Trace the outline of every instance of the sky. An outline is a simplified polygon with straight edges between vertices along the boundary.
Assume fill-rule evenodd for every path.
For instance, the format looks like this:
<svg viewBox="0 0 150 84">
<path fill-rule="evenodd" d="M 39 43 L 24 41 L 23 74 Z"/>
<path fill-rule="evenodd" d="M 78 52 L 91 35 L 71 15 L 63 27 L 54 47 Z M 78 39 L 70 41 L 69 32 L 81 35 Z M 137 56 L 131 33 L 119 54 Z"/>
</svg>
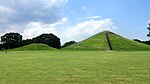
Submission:
<svg viewBox="0 0 150 84">
<path fill-rule="evenodd" d="M 83 40 L 91 36 L 100 32 L 108 30 L 114 32 L 127 38 L 132 39 L 148 40 L 150 39 L 146 36 L 148 32 L 147 28 L 150 21 L 150 10 L 149 6 L 150 0 L 0 0 L 0 36 L 4 35 L 6 33 L 13 32 L 17 32 L 24 36 L 22 37 L 25 39 L 30 39 L 39 35 L 43 33 L 52 33 L 58 36 L 61 40 L 62 44 L 68 41 L 69 41 L 73 40 L 78 42 Z"/>
</svg>

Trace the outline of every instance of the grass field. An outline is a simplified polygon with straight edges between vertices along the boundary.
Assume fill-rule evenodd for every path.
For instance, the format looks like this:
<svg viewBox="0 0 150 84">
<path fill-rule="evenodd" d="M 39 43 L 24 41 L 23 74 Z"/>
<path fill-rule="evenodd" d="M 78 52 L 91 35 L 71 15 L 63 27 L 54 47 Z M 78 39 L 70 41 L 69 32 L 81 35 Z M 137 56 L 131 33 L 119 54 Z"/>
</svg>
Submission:
<svg viewBox="0 0 150 84">
<path fill-rule="evenodd" d="M 0 84 L 68 84 L 72 83 L 77 84 L 149 84 L 150 82 L 150 52 L 146 51 L 135 52 L 120 52 L 112 51 L 114 52 L 106 51 L 101 52 L 99 51 L 61 51 L 57 50 L 59 51 L 9 51 L 8 53 L 0 52 Z"/>
</svg>

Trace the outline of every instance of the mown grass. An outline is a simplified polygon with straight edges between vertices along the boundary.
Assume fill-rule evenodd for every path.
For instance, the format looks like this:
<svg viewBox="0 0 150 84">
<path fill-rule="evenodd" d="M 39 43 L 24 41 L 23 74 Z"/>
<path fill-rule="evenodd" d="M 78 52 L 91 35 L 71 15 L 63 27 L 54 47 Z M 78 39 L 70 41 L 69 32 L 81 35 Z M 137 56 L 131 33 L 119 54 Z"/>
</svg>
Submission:
<svg viewBox="0 0 150 84">
<path fill-rule="evenodd" d="M 150 82 L 150 65 L 149 67 L 150 61 L 150 52 L 146 51 L 134 52 L 117 52 L 113 51 L 113 52 L 108 51 L 104 52 L 96 51 L 62 51 L 59 50 L 55 51 L 8 51 L 8 53 L 0 52 L 0 84 L 73 84 L 125 84 L 149 84 Z"/>
</svg>

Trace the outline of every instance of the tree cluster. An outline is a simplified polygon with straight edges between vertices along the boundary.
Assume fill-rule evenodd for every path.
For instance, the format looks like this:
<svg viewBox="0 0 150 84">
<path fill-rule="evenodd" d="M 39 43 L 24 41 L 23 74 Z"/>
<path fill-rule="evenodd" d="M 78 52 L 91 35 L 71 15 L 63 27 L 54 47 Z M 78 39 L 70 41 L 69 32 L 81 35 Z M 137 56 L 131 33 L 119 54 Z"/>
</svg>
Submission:
<svg viewBox="0 0 150 84">
<path fill-rule="evenodd" d="M 71 45 L 77 43 L 74 41 L 69 41 L 71 42 L 67 42 L 61 47 L 63 48 Z"/>
<path fill-rule="evenodd" d="M 60 44 L 60 39 L 56 36 L 53 34 L 43 34 L 39 36 L 37 36 L 37 37 L 32 39 L 34 43 L 41 43 L 46 44 L 54 48 L 60 48 L 61 42 Z"/>
<path fill-rule="evenodd" d="M 23 36 L 21 34 L 17 33 L 6 33 L 5 35 L 1 36 L 0 46 L 0 50 L 5 49 L 11 49 L 23 46 L 34 43 L 39 43 L 46 44 L 51 47 L 60 49 L 61 48 L 60 38 L 59 38 L 55 35 L 51 33 L 49 34 L 42 34 L 34 38 L 30 39 L 23 40 Z M 69 41 L 71 42 L 66 42 L 62 47 L 63 48 L 71 45 L 77 43 L 74 41 Z M 143 41 L 136 39 L 132 39 L 135 41 L 146 44 L 150 45 L 150 40 L 148 41 Z M 149 27 L 146 28 L 149 30 L 149 34 L 148 32 L 147 36 L 150 37 L 150 24 L 149 22 Z"/>
<path fill-rule="evenodd" d="M 150 40 L 148 41 L 142 41 L 138 39 L 132 39 L 135 41 L 146 44 L 150 45 Z M 147 36 L 150 37 L 150 22 L 149 25 L 147 28 L 149 30 L 149 34 L 148 32 Z"/>
<path fill-rule="evenodd" d="M 150 40 L 148 41 L 142 41 L 138 39 L 132 39 L 135 41 L 146 44 L 150 45 Z"/>
<path fill-rule="evenodd" d="M 53 34 L 49 33 L 51 34 L 42 34 L 34 38 L 30 39 L 23 40 L 23 36 L 21 34 L 17 33 L 6 33 L 5 35 L 1 36 L 0 50 L 1 49 L 11 49 L 19 47 L 30 44 L 35 43 L 39 43 L 46 44 L 51 47 L 56 48 L 60 49 L 59 48 L 61 47 L 60 38 L 59 38 Z"/>
<path fill-rule="evenodd" d="M 149 34 L 148 32 L 147 36 L 150 37 L 150 24 L 149 22 L 149 27 L 147 29 L 149 30 Z"/>
<path fill-rule="evenodd" d="M 22 40 L 22 35 L 21 35 L 18 33 L 7 33 L 3 36 L 1 36 L 1 41 L 2 43 L 1 47 L 2 46 L 6 49 L 11 49 L 17 47 L 19 47 Z"/>
</svg>

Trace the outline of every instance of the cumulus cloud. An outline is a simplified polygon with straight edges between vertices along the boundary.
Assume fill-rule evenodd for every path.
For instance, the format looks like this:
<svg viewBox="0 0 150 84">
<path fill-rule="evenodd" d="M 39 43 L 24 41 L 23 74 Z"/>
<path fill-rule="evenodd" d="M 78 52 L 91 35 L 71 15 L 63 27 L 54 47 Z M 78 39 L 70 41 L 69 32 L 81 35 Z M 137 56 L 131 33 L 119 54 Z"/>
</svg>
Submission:
<svg viewBox="0 0 150 84">
<path fill-rule="evenodd" d="M 6 15 L 10 14 L 14 14 L 15 12 L 16 11 L 10 8 L 8 8 L 4 6 L 0 5 L 0 10 L 1 12 L 0 13 L 1 17 L 5 15 L 6 13 Z"/>
<path fill-rule="evenodd" d="M 111 19 L 96 20 L 92 19 L 91 20 L 87 20 L 83 22 L 79 23 L 74 26 L 69 28 L 64 31 L 64 34 L 62 34 L 64 37 L 64 39 L 70 41 L 68 40 L 73 40 L 80 41 L 90 36 L 95 34 L 106 30 L 115 31 L 117 30 L 117 26 L 115 26 Z"/>
<path fill-rule="evenodd" d="M 90 16 L 92 17 L 88 17 L 88 19 L 98 19 L 102 17 L 100 16 Z"/>
<path fill-rule="evenodd" d="M 106 30 L 115 31 L 117 30 L 117 26 L 113 23 L 111 19 L 93 20 L 95 19 L 87 20 L 86 20 L 82 22 L 78 23 L 73 26 L 66 26 L 66 23 L 67 25 L 69 21 L 68 18 L 62 18 L 59 22 L 51 23 L 53 24 L 48 24 L 40 22 L 31 22 L 27 25 L 25 27 L 22 33 L 21 33 L 24 37 L 26 39 L 28 38 L 29 39 L 37 36 L 43 33 L 52 33 L 56 35 L 61 38 L 62 44 L 66 42 L 67 41 L 75 40 L 76 41 L 80 41 L 85 39 L 95 34 Z"/>
<path fill-rule="evenodd" d="M 63 9 L 68 0 L 0 0 L 0 15 L 4 15 L 2 17 L 6 18 L 4 19 L 10 19 L 8 20 L 14 23 L 16 22 L 17 23 L 33 21 L 38 21 L 49 22 L 53 22 L 57 21 L 57 20 L 62 17 L 61 16 L 63 11 Z M 9 18 L 5 17 L 5 15 L 10 17 Z"/>
<path fill-rule="evenodd" d="M 111 19 L 107 19 L 97 20 L 93 19 L 89 20 L 86 20 L 82 22 L 75 24 L 77 25 L 71 26 L 65 26 L 67 25 L 69 21 L 68 22 L 68 18 L 63 18 L 59 21 L 54 23 L 46 24 L 48 23 L 36 22 L 31 22 L 26 25 L 23 27 L 24 26 L 14 25 L 10 28 L 15 31 L 11 31 L 11 32 L 20 31 L 18 29 L 20 29 L 21 27 L 25 29 L 19 32 L 23 35 L 24 39 L 30 39 L 39 35 L 43 33 L 52 33 L 58 36 L 59 38 L 60 36 L 61 42 L 62 44 L 66 42 L 66 41 L 70 41 L 73 40 L 77 41 L 77 42 L 85 39 L 95 34 L 106 30 L 115 31 L 117 30 L 117 25 L 116 27 L 114 23 L 113 23 Z M 15 28 L 19 28 L 17 29 Z M 14 30 L 15 29 L 17 30 Z"/>
<path fill-rule="evenodd" d="M 63 12 L 65 6 L 68 1 L 69 0 L 0 0 L 0 33 L 1 35 L 7 32 L 21 32 L 25 30 L 32 29 L 31 26 L 32 24 L 32 27 L 38 27 L 33 24 L 37 23 L 48 24 L 59 23 L 59 20 L 61 20 Z"/>
<path fill-rule="evenodd" d="M 12 16 L 14 16 L 12 15 L 16 13 L 16 11 L 10 8 L 8 8 L 4 6 L 0 5 L 0 24 L 4 23 L 2 24 L 7 23 L 9 22 L 9 18 L 10 20 Z"/>
<path fill-rule="evenodd" d="M 37 36 L 43 33 L 52 33 L 58 36 L 60 36 L 61 33 L 58 28 L 60 27 L 58 26 L 63 26 L 68 20 L 68 18 L 63 18 L 59 21 L 54 23 L 49 24 L 38 22 L 30 22 L 27 26 L 26 24 L 25 28 L 22 33 L 25 39 L 29 38 L 27 39 L 29 39 Z"/>
<path fill-rule="evenodd" d="M 67 0 L 0 0 L 0 35 L 2 35 L 6 33 L 7 32 L 18 32 L 23 35 L 24 39 L 29 39 L 37 36 L 43 33 L 52 33 L 56 35 L 61 38 L 62 43 L 66 42 L 71 40 L 80 41 L 90 36 L 105 30 L 108 30 L 115 31 L 117 28 L 111 19 L 100 19 L 100 16 L 94 16 L 86 18 L 86 20 L 82 22 L 79 22 L 74 25 L 69 25 L 69 23 L 70 23 L 68 18 L 63 18 L 62 15 L 65 4 L 69 1 Z M 82 8 L 85 9 L 85 7 Z"/>
</svg>

